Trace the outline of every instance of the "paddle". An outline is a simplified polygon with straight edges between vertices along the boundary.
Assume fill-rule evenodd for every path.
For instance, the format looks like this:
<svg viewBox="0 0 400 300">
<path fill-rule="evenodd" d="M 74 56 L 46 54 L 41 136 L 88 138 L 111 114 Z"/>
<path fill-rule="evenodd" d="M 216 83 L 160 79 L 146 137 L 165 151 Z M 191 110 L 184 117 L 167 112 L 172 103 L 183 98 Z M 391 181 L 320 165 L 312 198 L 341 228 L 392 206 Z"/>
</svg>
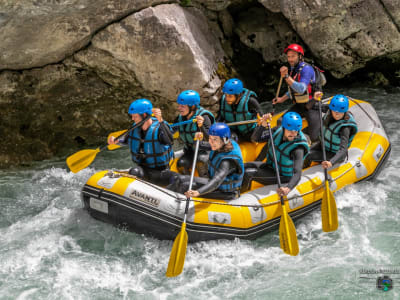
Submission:
<svg viewBox="0 0 400 300">
<path fill-rule="evenodd" d="M 76 173 L 90 165 L 95 158 L 97 154 L 98 153 L 107 148 L 110 145 L 106 145 L 102 147 L 95 149 L 96 150 L 90 149 L 82 150 L 68 157 L 66 160 L 67 165 L 71 171 L 71 172 Z M 152 116 L 147 116 L 147 117 L 127 130 L 122 131 L 120 132 L 124 132 L 115 138 L 118 139 L 122 137 L 123 135 L 127 134 L 133 130 L 140 126 Z M 112 150 L 114 149 L 109 149 Z"/>
<path fill-rule="evenodd" d="M 322 228 L 324 232 L 328 232 L 335 231 L 338 227 L 338 217 L 336 204 L 334 194 L 330 189 L 327 169 L 324 168 L 325 182 L 325 187 L 322 200 L 321 206 L 321 210 Z M 326 161 L 326 152 L 324 142 L 323 122 L 322 117 L 322 108 L 321 99 L 319 99 L 319 104 L 320 126 L 321 143 L 322 149 L 323 161 Z"/>
<path fill-rule="evenodd" d="M 178 276 L 182 272 L 184 264 L 186 253 L 188 240 L 188 236 L 186 230 L 186 222 L 189 204 L 190 197 L 187 197 L 186 202 L 184 217 L 180 233 L 176 236 L 171 252 L 167 270 L 166 275 L 168 277 L 173 277 Z M 196 164 L 200 140 L 197 138 L 196 143 L 194 157 L 193 161 L 191 174 L 189 186 L 189 190 L 193 189 L 192 188 L 193 181 Z"/>
<path fill-rule="evenodd" d="M 293 222 L 291 218 L 287 213 L 284 201 L 283 196 L 280 196 L 282 211 L 282 215 L 280 221 L 279 231 L 280 241 L 280 245 L 284 252 L 290 255 L 294 256 L 298 255 L 299 249 L 296 230 Z M 272 132 L 271 127 L 268 121 L 267 125 L 269 132 L 271 143 L 275 168 L 278 187 L 279 189 L 281 186 L 280 176 L 279 172 L 276 155 Z"/>
<path fill-rule="evenodd" d="M 280 90 L 283 79 L 283 78 L 281 75 L 277 90 L 275 99 L 277 99 L 279 95 Z M 275 112 L 275 104 L 272 104 L 272 116 Z"/>
</svg>

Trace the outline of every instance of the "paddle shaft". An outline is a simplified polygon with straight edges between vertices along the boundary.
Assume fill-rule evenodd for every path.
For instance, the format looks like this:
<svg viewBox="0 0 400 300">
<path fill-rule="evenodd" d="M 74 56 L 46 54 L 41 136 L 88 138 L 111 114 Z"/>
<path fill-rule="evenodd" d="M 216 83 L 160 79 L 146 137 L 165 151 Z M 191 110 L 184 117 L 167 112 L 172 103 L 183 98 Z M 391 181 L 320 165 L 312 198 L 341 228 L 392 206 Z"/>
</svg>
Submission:
<svg viewBox="0 0 400 300">
<path fill-rule="evenodd" d="M 283 79 L 283 78 L 281 75 L 279 82 L 277 90 L 275 99 L 277 99 L 279 95 L 280 90 Z M 274 114 L 275 110 L 275 104 L 272 104 L 272 114 Z"/>
<path fill-rule="evenodd" d="M 195 170 L 197 159 L 199 147 L 200 140 L 198 139 L 197 138 L 196 143 L 194 157 L 192 167 L 190 180 L 189 185 L 189 189 L 187 190 L 191 190 L 192 188 L 194 177 Z M 186 223 L 187 216 L 189 205 L 189 203 L 190 197 L 188 197 L 187 196 L 185 209 L 183 223 Z"/>
<path fill-rule="evenodd" d="M 198 120 L 194 119 L 190 119 L 185 121 L 174 123 L 175 124 L 170 124 L 171 127 L 176 127 L 187 124 L 196 122 Z"/>
<path fill-rule="evenodd" d="M 148 115 L 146 118 L 142 119 L 139 123 L 135 124 L 125 132 L 116 137 L 115 136 L 115 140 L 117 140 L 123 136 L 124 136 L 128 134 L 132 131 L 136 129 L 138 127 L 144 124 L 144 122 L 146 122 L 150 117 L 151 119 L 151 115 Z M 102 150 L 103 148 L 109 146 L 107 145 L 101 148 Z"/>
<path fill-rule="evenodd" d="M 228 123 L 225 125 L 232 126 L 241 125 L 254 123 L 258 122 L 258 119 L 255 119 L 251 120 L 240 121 Z"/>
<path fill-rule="evenodd" d="M 322 104 L 320 99 L 319 101 L 319 107 L 320 123 L 320 127 L 321 143 L 322 151 L 323 161 L 326 161 L 326 152 L 324 140 L 323 124 L 322 115 Z M 327 170 L 328 169 L 324 168 L 325 181 L 329 180 L 328 179 L 328 175 Z"/>
<path fill-rule="evenodd" d="M 273 156 L 275 167 L 276 174 L 278 187 L 279 189 L 281 186 L 280 174 L 279 172 L 276 155 L 274 142 L 271 128 L 270 124 L 268 121 L 267 125 L 269 132 L 272 149 Z M 284 206 L 284 201 L 283 196 L 280 196 L 280 198 L 282 206 Z"/>
</svg>

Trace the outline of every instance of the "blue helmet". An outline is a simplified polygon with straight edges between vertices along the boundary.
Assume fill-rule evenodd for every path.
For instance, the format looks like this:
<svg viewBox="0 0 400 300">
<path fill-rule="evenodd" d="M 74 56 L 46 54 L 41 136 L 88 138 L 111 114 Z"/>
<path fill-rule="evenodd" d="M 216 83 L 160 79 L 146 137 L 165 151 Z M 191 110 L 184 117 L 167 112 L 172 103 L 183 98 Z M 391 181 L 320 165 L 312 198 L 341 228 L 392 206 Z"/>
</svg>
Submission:
<svg viewBox="0 0 400 300">
<path fill-rule="evenodd" d="M 229 126 L 224 123 L 214 123 L 209 129 L 208 134 L 212 136 L 218 136 L 222 138 L 230 139 L 231 135 L 231 132 Z"/>
<path fill-rule="evenodd" d="M 130 115 L 131 114 L 142 114 L 146 113 L 150 115 L 152 114 L 152 108 L 153 108 L 152 104 L 149 100 L 145 99 L 138 99 L 131 103 L 131 104 L 128 111 Z"/>
<path fill-rule="evenodd" d="M 177 103 L 183 105 L 194 106 L 192 105 L 199 106 L 200 104 L 200 97 L 199 93 L 193 90 L 187 90 L 180 93 L 177 99 Z"/>
<path fill-rule="evenodd" d="M 302 119 L 300 115 L 298 113 L 294 112 L 288 112 L 284 114 L 282 121 L 282 127 L 288 130 L 293 131 L 300 131 L 302 128 Z"/>
<path fill-rule="evenodd" d="M 222 90 L 223 92 L 224 93 L 232 95 L 236 95 L 242 93 L 243 89 L 243 84 L 241 80 L 234 78 L 232 78 L 225 82 L 225 83 Z"/>
<path fill-rule="evenodd" d="M 337 94 L 339 95 L 335 95 L 331 100 L 329 107 L 330 110 L 332 111 L 344 113 L 347 112 L 347 111 L 349 107 L 349 102 L 348 97 L 345 96 L 341 94 Z"/>
</svg>

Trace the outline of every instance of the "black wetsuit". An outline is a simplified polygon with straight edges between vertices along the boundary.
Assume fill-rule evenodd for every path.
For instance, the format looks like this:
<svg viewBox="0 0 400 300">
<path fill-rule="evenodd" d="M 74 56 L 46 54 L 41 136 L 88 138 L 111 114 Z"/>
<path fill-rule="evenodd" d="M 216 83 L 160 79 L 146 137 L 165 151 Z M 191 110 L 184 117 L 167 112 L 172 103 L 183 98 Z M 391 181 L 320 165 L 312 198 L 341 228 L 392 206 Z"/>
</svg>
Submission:
<svg viewBox="0 0 400 300">
<path fill-rule="evenodd" d="M 203 114 L 202 116 L 204 119 L 203 125 L 199 128 L 203 135 L 203 139 L 200 143 L 197 162 L 196 164 L 196 168 L 200 176 L 207 176 L 207 163 L 209 154 L 208 151 L 210 148 L 208 141 L 208 131 L 212 124 L 211 120 L 207 114 Z M 179 159 L 177 163 L 177 167 L 180 173 L 185 175 L 190 174 L 190 169 L 191 171 L 194 155 L 194 149 L 186 144 L 183 149 L 183 155 Z M 174 123 L 179 122 L 179 116 L 175 119 Z M 174 132 L 178 131 L 179 127 L 175 127 Z"/>
<path fill-rule="evenodd" d="M 227 176 L 233 173 L 238 172 L 237 165 L 233 160 L 226 159 L 221 162 L 217 171 L 211 179 L 208 178 L 194 177 L 193 184 L 191 189 L 196 190 L 200 193 L 201 197 L 215 199 L 220 199 L 229 200 L 234 199 L 238 196 L 238 192 L 224 192 L 217 190 Z M 171 181 L 173 181 L 167 188 L 175 191 L 180 193 L 184 193 L 189 190 L 190 179 L 190 175 L 178 175 Z"/>
<path fill-rule="evenodd" d="M 266 163 L 259 161 L 256 162 L 250 162 L 245 164 L 245 172 L 241 191 L 243 192 L 249 189 L 252 179 L 262 184 L 266 185 L 277 184 L 276 171 L 272 168 Z M 291 190 L 297 185 L 300 180 L 302 172 L 304 153 L 304 147 L 299 147 L 291 152 L 291 157 L 294 162 L 293 169 L 293 177 L 281 176 L 280 175 L 281 183 L 288 183 L 282 186 L 289 187 Z M 253 142 L 266 142 L 270 140 L 269 131 L 265 128 L 261 126 L 257 126 L 252 135 L 251 138 Z M 275 128 L 271 130 L 274 132 L 277 129 Z M 261 160 L 265 159 L 265 154 L 264 156 Z M 265 145 L 268 147 L 268 144 Z M 263 152 L 267 153 L 268 151 Z"/>
</svg>

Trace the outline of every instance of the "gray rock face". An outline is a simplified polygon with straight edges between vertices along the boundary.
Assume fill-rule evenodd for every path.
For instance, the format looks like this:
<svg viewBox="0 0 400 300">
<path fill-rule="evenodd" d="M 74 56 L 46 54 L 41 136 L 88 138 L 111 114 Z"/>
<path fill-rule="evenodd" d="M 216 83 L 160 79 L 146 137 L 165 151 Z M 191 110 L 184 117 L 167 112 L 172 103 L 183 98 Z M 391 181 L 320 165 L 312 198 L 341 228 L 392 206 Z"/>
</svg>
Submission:
<svg viewBox="0 0 400 300">
<path fill-rule="evenodd" d="M 199 9 L 187 8 L 172 4 L 146 8 L 133 14 L 116 23 L 110 25 L 97 33 L 91 40 L 91 45 L 59 63 L 20 72 L 3 70 L 0 74 L 0 110 L 2 114 L 0 125 L 1 136 L 13 136 L 12 142 L 0 144 L 0 168 L 69 153 L 80 145 L 103 144 L 110 132 L 129 127 L 130 120 L 127 114 L 127 108 L 132 100 L 145 97 L 153 101 L 154 106 L 161 107 L 165 118 L 171 122 L 176 115 L 175 103 L 177 95 L 184 89 L 196 89 L 201 93 L 203 104 L 214 104 L 216 100 L 215 93 L 222 83 L 215 73 L 223 54 L 217 38 L 209 34 L 208 21 Z"/>
<path fill-rule="evenodd" d="M 153 5 L 174 2 L 165 0 L 138 0 L 134 1 L 116 0 L 60 0 L 56 1 L 40 0 L 25 0 L 13 1 L 2 0 L 0 6 L 0 53 L 0 69 L 9 69 L 16 70 L 44 66 L 51 63 L 59 62 L 76 51 L 88 44 L 93 34 L 110 23 L 118 20 L 134 12 Z"/>
<path fill-rule="evenodd" d="M 313 55 L 317 57 L 324 67 L 340 78 L 364 66 L 371 59 L 389 54 L 400 50 L 400 38 L 399 25 L 397 21 L 400 11 L 399 1 L 355 0 L 323 1 L 289 0 L 281 0 L 281 6 L 282 12 L 311 51 Z"/>
<path fill-rule="evenodd" d="M 146 91 L 168 100 L 175 101 L 178 94 L 184 89 L 193 89 L 202 92 L 202 88 L 212 81 L 217 67 L 217 62 L 222 59 L 223 53 L 218 41 L 213 35 L 208 34 L 208 28 L 207 21 L 202 13 L 194 8 L 186 9 L 174 4 L 169 5 L 162 5 L 145 9 L 126 18 L 120 22 L 109 26 L 94 37 L 92 41 L 92 45 L 87 52 L 100 50 L 112 56 L 114 62 L 110 61 L 111 65 L 122 65 L 126 70 L 119 76 L 133 82 L 133 76 Z M 83 57 L 84 53 L 76 54 L 77 59 L 83 61 L 89 61 Z M 214 94 L 215 90 L 203 95 L 208 97 Z M 96 68 L 94 60 L 92 66 Z"/>
<path fill-rule="evenodd" d="M 253 7 L 239 15 L 239 19 L 235 27 L 235 31 L 238 35 L 242 43 L 256 50 L 262 54 L 264 61 L 269 62 L 278 61 L 282 54 L 282 51 L 286 45 L 294 40 L 299 40 L 299 37 L 292 30 L 288 23 L 281 14 L 275 14 L 268 11 Z"/>
</svg>

